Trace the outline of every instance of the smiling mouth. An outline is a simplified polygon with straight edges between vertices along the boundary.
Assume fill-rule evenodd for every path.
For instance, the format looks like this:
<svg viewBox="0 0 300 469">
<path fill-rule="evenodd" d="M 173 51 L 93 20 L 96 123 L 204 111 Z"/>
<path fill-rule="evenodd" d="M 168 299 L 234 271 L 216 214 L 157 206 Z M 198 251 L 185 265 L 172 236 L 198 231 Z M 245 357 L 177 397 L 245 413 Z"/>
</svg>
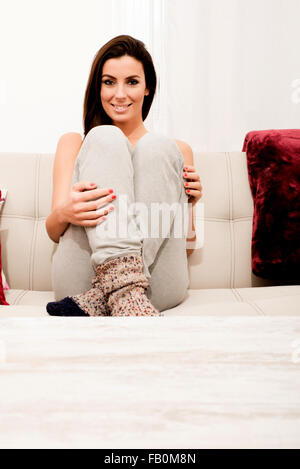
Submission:
<svg viewBox="0 0 300 469">
<path fill-rule="evenodd" d="M 123 109 L 130 106 L 132 103 L 131 103 L 127 105 L 116 105 L 112 104 L 112 106 L 120 109 Z"/>
</svg>

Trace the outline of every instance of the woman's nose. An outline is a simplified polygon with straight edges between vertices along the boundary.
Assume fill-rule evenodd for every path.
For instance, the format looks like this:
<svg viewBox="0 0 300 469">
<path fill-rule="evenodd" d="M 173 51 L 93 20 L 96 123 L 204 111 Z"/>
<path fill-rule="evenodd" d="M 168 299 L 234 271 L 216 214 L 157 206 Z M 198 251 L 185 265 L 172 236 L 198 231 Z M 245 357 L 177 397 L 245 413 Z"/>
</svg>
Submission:
<svg viewBox="0 0 300 469">
<path fill-rule="evenodd" d="M 116 97 L 122 97 L 126 96 L 126 93 L 123 85 L 119 85 L 116 90 Z"/>
</svg>

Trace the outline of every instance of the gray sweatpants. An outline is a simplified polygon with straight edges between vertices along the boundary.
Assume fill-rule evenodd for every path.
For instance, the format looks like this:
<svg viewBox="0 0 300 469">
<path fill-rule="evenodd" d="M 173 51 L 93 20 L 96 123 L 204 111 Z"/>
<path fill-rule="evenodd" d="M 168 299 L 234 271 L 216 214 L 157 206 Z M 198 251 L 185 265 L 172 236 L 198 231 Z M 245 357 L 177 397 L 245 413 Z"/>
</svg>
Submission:
<svg viewBox="0 0 300 469">
<path fill-rule="evenodd" d="M 187 196 L 184 189 L 182 174 L 184 163 L 182 155 L 175 141 L 160 133 L 150 132 L 144 135 L 133 148 L 125 135 L 118 127 L 111 125 L 103 125 L 92 128 L 85 137 L 75 163 L 71 186 L 76 182 L 85 180 L 96 183 L 99 188 L 113 188 L 117 198 L 108 205 L 114 205 L 116 209 L 107 215 L 107 220 L 94 227 L 84 227 L 70 224 L 57 245 L 52 258 L 52 281 L 56 302 L 67 296 L 83 293 L 91 288 L 92 279 L 94 275 L 93 266 L 113 258 L 128 254 L 142 254 L 144 271 L 150 282 L 147 295 L 154 306 L 161 311 L 174 307 L 184 299 L 189 283 L 186 249 L 185 229 L 179 230 L 186 220 Z M 158 212 L 157 207 L 165 207 Z"/>
</svg>

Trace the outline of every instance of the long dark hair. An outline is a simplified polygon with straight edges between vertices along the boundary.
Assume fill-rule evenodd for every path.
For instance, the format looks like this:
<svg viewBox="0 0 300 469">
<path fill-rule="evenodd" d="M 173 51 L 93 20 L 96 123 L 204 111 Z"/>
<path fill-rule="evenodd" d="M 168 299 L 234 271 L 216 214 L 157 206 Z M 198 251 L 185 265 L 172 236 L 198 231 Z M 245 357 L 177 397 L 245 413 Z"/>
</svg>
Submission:
<svg viewBox="0 0 300 469">
<path fill-rule="evenodd" d="M 107 115 L 102 106 L 100 95 L 101 81 L 102 71 L 104 63 L 109 59 L 128 55 L 143 63 L 146 84 L 146 88 L 149 90 L 149 94 L 145 96 L 142 108 L 142 119 L 145 120 L 150 110 L 154 97 L 156 89 L 157 81 L 156 73 L 152 59 L 143 42 L 128 35 L 119 35 L 102 46 L 95 56 L 91 68 L 85 93 L 83 115 L 84 139 L 89 130 L 98 125 L 112 125 L 112 119 Z"/>
</svg>

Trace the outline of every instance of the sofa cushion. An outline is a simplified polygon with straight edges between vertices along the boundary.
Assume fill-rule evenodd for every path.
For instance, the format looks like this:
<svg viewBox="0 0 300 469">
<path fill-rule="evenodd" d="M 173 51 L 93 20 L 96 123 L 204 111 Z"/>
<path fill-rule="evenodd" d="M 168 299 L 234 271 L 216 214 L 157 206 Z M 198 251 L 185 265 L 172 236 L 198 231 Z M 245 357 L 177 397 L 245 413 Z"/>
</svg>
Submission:
<svg viewBox="0 0 300 469">
<path fill-rule="evenodd" d="M 289 285 L 283 286 L 240 288 L 208 289 L 198 290 L 189 289 L 183 302 L 179 305 L 171 309 L 164 311 L 166 317 L 177 315 L 180 316 L 195 316 L 199 315 L 220 316 L 257 316 L 294 315 L 299 316 L 300 293 L 300 286 Z M 10 307 L 0 306 L 0 318 L 17 317 L 25 317 L 48 316 L 46 309 L 46 304 L 51 301 L 54 301 L 54 292 L 48 291 L 37 291 L 15 290 L 11 289 L 7 294 L 7 298 L 11 305 Z"/>
<path fill-rule="evenodd" d="M 51 290 L 51 259 L 55 244 L 48 238 L 45 221 L 51 209 L 52 177 L 53 164 L 54 158 L 52 154 L 18 153 L 0 152 L 0 186 L 5 186 L 8 192 L 8 196 L 3 207 L 0 223 L 1 236 L 3 249 L 2 254 L 2 260 L 5 267 L 5 274 L 11 288 L 18 289 L 40 291 Z"/>
<path fill-rule="evenodd" d="M 249 132 L 245 138 L 243 151 L 246 151 L 250 186 L 254 203 L 252 242 L 252 270 L 255 275 L 268 279 L 281 280 L 285 282 L 298 282 L 300 278 L 300 143 L 300 129 L 292 129 L 290 130 L 277 130 L 255 131 Z"/>
</svg>

